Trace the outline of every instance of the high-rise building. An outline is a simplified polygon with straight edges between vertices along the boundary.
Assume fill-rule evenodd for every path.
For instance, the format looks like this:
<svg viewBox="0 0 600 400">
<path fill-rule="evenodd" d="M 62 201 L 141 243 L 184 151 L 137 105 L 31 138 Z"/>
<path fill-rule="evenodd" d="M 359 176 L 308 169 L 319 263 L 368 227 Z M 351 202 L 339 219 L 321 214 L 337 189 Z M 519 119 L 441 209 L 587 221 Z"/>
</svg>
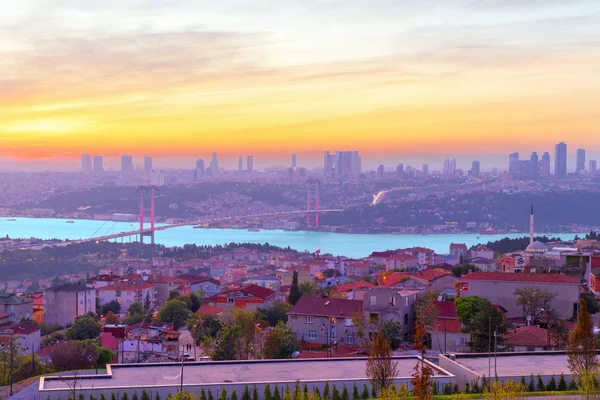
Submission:
<svg viewBox="0 0 600 400">
<path fill-rule="evenodd" d="M 286 169 L 286 174 L 288 182 L 293 182 L 294 178 L 294 168 L 292 167 L 290 167 Z"/>
<path fill-rule="evenodd" d="M 511 153 L 509 156 L 509 173 L 512 179 L 520 179 L 522 174 L 522 163 L 520 159 L 519 158 L 519 153 L 517 152 L 515 153 Z"/>
<path fill-rule="evenodd" d="M 103 156 L 99 155 L 93 157 L 93 171 L 96 173 L 100 173 L 104 171 L 103 164 Z"/>
<path fill-rule="evenodd" d="M 451 176 L 455 176 L 456 172 L 456 159 L 454 158 L 453 157 L 450 161 L 449 171 L 449 175 Z"/>
<path fill-rule="evenodd" d="M 324 151 L 324 163 L 323 167 L 324 171 L 324 175 L 330 176 L 332 169 L 333 171 L 333 155 L 329 153 L 331 152 L 326 151 L 325 153 Z"/>
<path fill-rule="evenodd" d="M 558 179 L 565 179 L 567 176 L 567 146 L 563 141 L 555 145 L 555 177 Z"/>
<path fill-rule="evenodd" d="M 132 156 L 128 155 L 126 155 L 121 157 L 121 172 L 124 173 L 132 173 L 134 170 L 133 160 Z"/>
<path fill-rule="evenodd" d="M 196 181 L 205 176 L 205 164 L 203 159 L 197 159 L 195 164 L 195 168 L 193 172 L 194 180 Z"/>
<path fill-rule="evenodd" d="M 401 163 L 397 165 L 396 170 L 396 174 L 397 178 L 402 179 L 404 179 L 406 176 L 406 172 L 405 172 L 403 163 Z"/>
<path fill-rule="evenodd" d="M 380 178 L 382 178 L 384 174 L 384 165 L 379 165 L 377 169 L 377 176 Z"/>
<path fill-rule="evenodd" d="M 292 153 L 291 156 L 291 166 L 292 168 L 296 168 L 297 166 L 297 162 L 296 153 Z"/>
<path fill-rule="evenodd" d="M 210 169 L 212 176 L 215 176 L 219 174 L 219 168 L 217 154 L 216 152 L 213 152 L 210 166 Z"/>
<path fill-rule="evenodd" d="M 340 178 L 347 177 L 354 177 L 360 175 L 361 171 L 361 159 L 359 156 L 358 151 L 339 151 L 335 153 L 334 164 L 335 171 L 336 177 Z"/>
<path fill-rule="evenodd" d="M 585 169 L 586 153 L 585 149 L 578 149 L 576 153 L 576 172 L 579 173 Z"/>
<path fill-rule="evenodd" d="M 243 156 L 239 156 L 238 161 L 238 172 L 242 172 L 243 170 Z"/>
<path fill-rule="evenodd" d="M 82 154 L 81 159 L 81 168 L 82 172 L 91 172 L 92 170 L 92 160 L 90 155 L 88 154 Z"/>
<path fill-rule="evenodd" d="M 147 156 L 145 157 L 144 158 L 144 172 L 147 174 L 151 174 L 151 173 L 153 169 L 153 159 L 151 156 Z"/>
<path fill-rule="evenodd" d="M 542 156 L 541 161 L 539 167 L 539 175 L 546 178 L 550 176 L 550 156 L 548 152 L 544 152 Z"/>
<path fill-rule="evenodd" d="M 428 176 L 428 164 L 423 164 L 422 167 L 423 176 L 426 177 Z"/>
<path fill-rule="evenodd" d="M 472 167 L 470 173 L 471 177 L 472 176 L 478 177 L 480 174 L 480 162 L 478 161 L 473 161 L 472 163 Z"/>
<path fill-rule="evenodd" d="M 588 165 L 588 171 L 590 174 L 595 175 L 597 172 L 597 165 L 596 160 L 589 160 Z"/>
<path fill-rule="evenodd" d="M 253 157 L 252 155 L 248 155 L 247 158 L 247 171 L 251 173 L 252 173 L 254 169 L 253 166 Z"/>
<path fill-rule="evenodd" d="M 533 179 L 537 179 L 540 174 L 540 169 L 539 160 L 537 152 L 532 152 L 530 158 L 530 159 L 532 174 L 531 178 Z"/>
</svg>

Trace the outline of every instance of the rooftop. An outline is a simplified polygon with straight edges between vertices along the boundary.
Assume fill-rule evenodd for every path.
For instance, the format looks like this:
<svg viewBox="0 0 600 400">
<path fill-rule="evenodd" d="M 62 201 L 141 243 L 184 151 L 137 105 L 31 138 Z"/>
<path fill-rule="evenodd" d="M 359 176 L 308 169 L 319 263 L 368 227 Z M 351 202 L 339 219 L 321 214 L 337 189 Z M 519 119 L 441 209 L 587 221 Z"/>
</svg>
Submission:
<svg viewBox="0 0 600 400">
<path fill-rule="evenodd" d="M 302 296 L 295 305 L 288 313 L 288 315 L 295 314 L 334 317 L 349 317 L 358 312 L 362 312 L 363 304 L 363 300 L 353 300 L 318 297 Z"/>
<path fill-rule="evenodd" d="M 524 346 L 543 347 L 547 347 L 549 339 L 552 346 L 556 346 L 556 338 L 548 334 L 548 330 L 534 326 L 523 326 L 515 329 L 510 329 L 501 336 L 504 338 L 504 344 L 510 346 Z"/>
<path fill-rule="evenodd" d="M 567 355 L 562 352 L 526 352 L 522 353 L 498 353 L 496 359 L 496 364 L 499 377 L 508 376 L 520 376 L 529 377 L 531 374 L 536 375 L 553 375 L 557 378 L 562 373 L 566 375 L 571 375 L 567 360 Z M 470 355 L 456 355 L 456 362 L 466 367 L 481 376 L 488 375 L 489 362 L 487 354 L 474 354 Z M 494 368 L 494 360 L 492 360 L 492 368 Z"/>
<path fill-rule="evenodd" d="M 65 284 L 57 286 L 46 289 L 47 291 L 58 292 L 79 292 L 83 291 L 94 290 L 93 287 L 88 287 L 87 285 L 81 284 Z"/>
<path fill-rule="evenodd" d="M 495 281 L 514 282 L 537 283 L 569 284 L 579 284 L 578 281 L 565 275 L 555 273 L 543 274 L 521 273 L 486 272 L 473 272 L 462 277 L 461 279 L 465 281 Z"/>
<path fill-rule="evenodd" d="M 364 380 L 368 379 L 365 374 L 367 358 L 341 358 L 339 359 L 303 359 L 274 361 L 270 360 L 196 363 L 189 363 L 185 364 L 184 385 L 211 385 L 243 383 L 276 382 L 353 380 Z M 134 381 L 137 387 L 158 385 L 163 386 L 179 386 L 181 364 L 177 363 L 147 365 L 133 364 L 111 365 L 110 377 L 95 380 L 93 376 L 80 376 L 78 382 L 79 387 L 83 389 L 101 386 L 109 388 L 130 387 Z M 409 378 L 418 360 L 416 357 L 395 357 L 398 367 L 398 377 Z M 58 379 L 46 377 L 40 385 L 43 389 L 67 389 L 67 383 Z M 448 375 L 442 370 L 437 368 L 433 370 L 436 377 Z"/>
</svg>

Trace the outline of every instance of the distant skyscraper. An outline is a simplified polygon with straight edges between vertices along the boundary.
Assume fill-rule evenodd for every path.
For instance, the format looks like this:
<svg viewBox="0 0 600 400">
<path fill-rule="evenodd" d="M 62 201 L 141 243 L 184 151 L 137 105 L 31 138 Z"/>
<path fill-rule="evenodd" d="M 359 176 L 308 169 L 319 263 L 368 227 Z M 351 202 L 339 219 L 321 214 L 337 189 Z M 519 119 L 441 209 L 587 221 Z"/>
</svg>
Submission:
<svg viewBox="0 0 600 400">
<path fill-rule="evenodd" d="M 297 165 L 296 153 L 292 153 L 291 156 L 291 167 L 296 169 Z"/>
<path fill-rule="evenodd" d="M 597 164 L 595 160 L 589 160 L 588 167 L 588 172 L 593 175 L 595 175 L 597 171 Z"/>
<path fill-rule="evenodd" d="M 377 169 L 377 176 L 380 178 L 382 178 L 384 174 L 384 167 L 383 165 L 379 165 Z"/>
<path fill-rule="evenodd" d="M 101 156 L 94 156 L 93 159 L 93 171 L 96 173 L 100 173 L 104 171 L 103 164 L 103 156 L 99 155 Z"/>
<path fill-rule="evenodd" d="M 455 176 L 456 172 L 456 160 L 457 159 L 453 158 L 450 160 L 450 164 L 449 175 L 451 176 Z"/>
<path fill-rule="evenodd" d="M 153 169 L 153 159 L 151 156 L 147 156 L 145 157 L 144 158 L 144 172 L 147 174 L 151 174 L 151 173 Z"/>
<path fill-rule="evenodd" d="M 546 178 L 550 176 L 550 156 L 548 152 L 544 152 L 542 156 L 540 166 L 539 165 L 540 176 Z"/>
<path fill-rule="evenodd" d="M 81 170 L 84 172 L 91 172 L 92 170 L 92 160 L 90 155 L 88 154 L 82 154 L 81 159 Z"/>
<path fill-rule="evenodd" d="M 216 152 L 213 152 L 210 166 L 211 174 L 214 176 L 218 175 L 219 171 L 219 168 L 217 154 Z"/>
<path fill-rule="evenodd" d="M 567 176 L 567 145 L 561 141 L 560 143 L 556 144 L 555 149 L 555 177 L 558 179 L 565 179 Z"/>
<path fill-rule="evenodd" d="M 292 167 L 290 167 L 286 169 L 286 174 L 288 182 L 293 182 L 294 178 L 294 168 Z"/>
<path fill-rule="evenodd" d="M 334 163 L 335 165 L 335 171 L 336 177 L 340 178 L 347 177 L 354 177 L 360 175 L 361 171 L 361 159 L 359 155 L 358 151 L 339 151 L 335 153 Z"/>
<path fill-rule="evenodd" d="M 532 173 L 532 177 L 533 179 L 537 179 L 540 173 L 540 169 L 539 160 L 537 152 L 532 152 L 530 158 L 531 167 Z"/>
<path fill-rule="evenodd" d="M 200 179 L 198 178 L 204 177 L 205 173 L 205 164 L 203 159 L 197 159 L 195 164 L 194 175 L 194 180 L 196 181 Z"/>
<path fill-rule="evenodd" d="M 238 161 L 238 172 L 242 172 L 243 170 L 243 156 L 239 156 Z"/>
<path fill-rule="evenodd" d="M 585 149 L 578 149 L 576 153 L 576 172 L 579 173 L 585 169 L 586 153 Z"/>
<path fill-rule="evenodd" d="M 472 167 L 470 173 L 471 177 L 472 176 L 478 177 L 480 174 L 480 162 L 478 161 L 473 161 L 472 163 Z"/>
<path fill-rule="evenodd" d="M 324 171 L 324 175 L 328 176 L 330 175 L 332 170 L 333 170 L 333 163 L 334 161 L 333 156 L 330 152 L 326 151 L 325 153 L 324 151 L 324 162 L 323 167 Z"/>
<path fill-rule="evenodd" d="M 247 171 L 251 173 L 252 173 L 254 169 L 253 166 L 253 157 L 252 155 L 248 155 L 247 158 Z"/>
<path fill-rule="evenodd" d="M 121 157 L 121 172 L 126 173 L 132 173 L 134 170 L 133 160 L 132 156 L 128 155 L 126 155 Z"/>
<path fill-rule="evenodd" d="M 397 165 L 396 170 L 396 174 L 397 178 L 402 179 L 404 179 L 406 176 L 406 172 L 405 172 L 403 163 L 401 163 Z"/>
<path fill-rule="evenodd" d="M 427 177 L 428 175 L 428 164 L 423 164 L 422 167 L 423 176 Z"/>
<path fill-rule="evenodd" d="M 509 175 L 510 173 L 512 179 L 519 179 L 521 178 L 522 170 L 522 163 L 519 158 L 519 153 L 517 152 L 518 153 L 513 153 L 509 155 Z"/>
</svg>

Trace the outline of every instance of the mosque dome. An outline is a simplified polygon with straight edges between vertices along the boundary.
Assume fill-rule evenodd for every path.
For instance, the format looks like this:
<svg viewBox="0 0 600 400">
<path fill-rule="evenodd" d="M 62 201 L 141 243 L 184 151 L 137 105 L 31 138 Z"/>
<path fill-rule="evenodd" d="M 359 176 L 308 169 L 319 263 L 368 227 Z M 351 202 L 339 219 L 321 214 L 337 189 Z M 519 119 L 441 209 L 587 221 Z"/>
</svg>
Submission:
<svg viewBox="0 0 600 400">
<path fill-rule="evenodd" d="M 539 241 L 534 241 L 526 248 L 525 252 L 530 253 L 544 253 L 548 251 L 548 250 L 547 246 L 543 243 Z"/>
</svg>

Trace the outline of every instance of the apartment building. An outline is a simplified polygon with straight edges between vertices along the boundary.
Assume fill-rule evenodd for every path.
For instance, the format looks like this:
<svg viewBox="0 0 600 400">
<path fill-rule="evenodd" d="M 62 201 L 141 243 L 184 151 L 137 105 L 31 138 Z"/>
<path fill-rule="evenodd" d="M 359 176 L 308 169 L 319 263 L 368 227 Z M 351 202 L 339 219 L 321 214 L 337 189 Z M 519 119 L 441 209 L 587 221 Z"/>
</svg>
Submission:
<svg viewBox="0 0 600 400">
<path fill-rule="evenodd" d="M 82 284 L 66 284 L 49 288 L 44 291 L 44 297 L 45 323 L 50 324 L 57 324 L 64 326 L 71 324 L 77 316 L 85 315 L 89 312 L 95 312 L 96 298 L 95 288 Z"/>
<path fill-rule="evenodd" d="M 97 294 L 100 307 L 101 306 L 115 300 L 121 304 L 121 313 L 127 313 L 132 303 L 139 302 L 143 304 L 147 301 L 150 301 L 151 306 L 153 307 L 156 301 L 155 294 L 155 288 L 153 284 L 144 282 L 118 282 L 111 285 L 101 287 L 97 289 Z"/>
</svg>

